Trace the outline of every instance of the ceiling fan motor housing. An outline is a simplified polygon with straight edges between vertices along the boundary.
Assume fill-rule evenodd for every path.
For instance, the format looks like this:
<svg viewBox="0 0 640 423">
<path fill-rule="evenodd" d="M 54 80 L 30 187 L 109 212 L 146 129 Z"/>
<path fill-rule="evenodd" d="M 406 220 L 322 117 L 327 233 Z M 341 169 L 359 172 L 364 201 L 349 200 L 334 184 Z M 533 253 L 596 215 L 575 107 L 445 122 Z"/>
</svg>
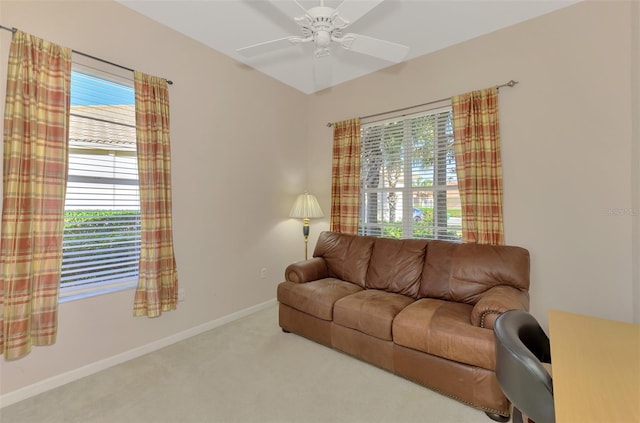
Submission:
<svg viewBox="0 0 640 423">
<path fill-rule="evenodd" d="M 348 26 L 349 22 L 346 21 L 339 16 L 335 9 L 328 7 L 320 6 L 309 9 L 304 17 L 295 19 L 301 27 L 306 40 L 313 40 L 317 48 L 315 52 L 316 57 L 328 56 L 330 53 L 329 47 L 332 41 L 342 42 L 342 34 L 341 30 Z"/>
</svg>

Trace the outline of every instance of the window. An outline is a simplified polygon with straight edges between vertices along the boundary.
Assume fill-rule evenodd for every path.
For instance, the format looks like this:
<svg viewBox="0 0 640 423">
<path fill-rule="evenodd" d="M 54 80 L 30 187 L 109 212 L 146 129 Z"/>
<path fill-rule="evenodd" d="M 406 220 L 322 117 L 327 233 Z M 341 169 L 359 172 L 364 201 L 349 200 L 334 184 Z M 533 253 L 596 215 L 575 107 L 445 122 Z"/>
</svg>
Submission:
<svg viewBox="0 0 640 423">
<path fill-rule="evenodd" d="M 461 240 L 461 208 L 457 182 L 453 144 L 453 127 L 451 106 L 438 109 L 361 125 L 361 192 L 359 234 L 383 237 Z"/>
<path fill-rule="evenodd" d="M 71 291 L 75 293 L 82 287 L 97 290 L 120 285 L 128 287 L 137 280 L 140 245 L 140 214 L 136 149 L 135 102 L 132 75 L 123 76 L 74 62 L 72 67 L 71 86 L 71 107 L 69 145 L 69 167 L 65 207 L 65 226 L 63 240 L 63 254 L 61 280 L 61 294 Z"/>
</svg>

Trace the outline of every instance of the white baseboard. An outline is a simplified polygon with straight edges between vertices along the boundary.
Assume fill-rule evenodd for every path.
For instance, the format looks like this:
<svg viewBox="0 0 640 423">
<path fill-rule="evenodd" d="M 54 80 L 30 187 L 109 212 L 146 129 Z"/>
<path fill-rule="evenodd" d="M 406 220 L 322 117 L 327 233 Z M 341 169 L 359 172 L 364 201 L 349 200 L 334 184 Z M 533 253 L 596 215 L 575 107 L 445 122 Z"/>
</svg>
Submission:
<svg viewBox="0 0 640 423">
<path fill-rule="evenodd" d="M 250 307 L 178 333 L 142 346 L 93 363 L 16 390 L 0 396 L 0 408 L 2 408 L 74 381 L 157 350 L 192 337 L 262 310 L 276 304 L 277 300 L 273 299 Z"/>
</svg>

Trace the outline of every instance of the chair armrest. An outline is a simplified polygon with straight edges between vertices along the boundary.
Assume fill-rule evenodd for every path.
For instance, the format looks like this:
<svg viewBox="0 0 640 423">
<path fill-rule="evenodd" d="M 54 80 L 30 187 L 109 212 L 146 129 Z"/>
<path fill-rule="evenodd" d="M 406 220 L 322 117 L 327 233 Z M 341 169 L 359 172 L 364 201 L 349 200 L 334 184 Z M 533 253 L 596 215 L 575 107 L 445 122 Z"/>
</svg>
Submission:
<svg viewBox="0 0 640 423">
<path fill-rule="evenodd" d="M 505 285 L 499 285 L 493 287 L 485 292 L 473 308 L 471 316 L 471 324 L 475 326 L 491 329 L 493 330 L 495 320 L 499 315 L 508 310 L 516 309 L 528 311 L 529 307 L 529 293 L 526 291 L 522 291 L 514 287 Z"/>
<path fill-rule="evenodd" d="M 285 271 L 285 280 L 297 283 L 304 283 L 329 277 L 328 270 L 325 260 L 322 258 L 318 257 L 307 260 L 294 263 L 288 266 Z"/>
</svg>

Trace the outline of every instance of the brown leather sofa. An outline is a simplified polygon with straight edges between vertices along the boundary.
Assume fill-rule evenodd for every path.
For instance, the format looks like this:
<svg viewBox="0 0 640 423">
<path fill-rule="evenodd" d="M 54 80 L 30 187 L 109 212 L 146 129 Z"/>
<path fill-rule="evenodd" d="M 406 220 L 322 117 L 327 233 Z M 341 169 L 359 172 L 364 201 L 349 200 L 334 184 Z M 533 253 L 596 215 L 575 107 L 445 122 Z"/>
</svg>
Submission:
<svg viewBox="0 0 640 423">
<path fill-rule="evenodd" d="M 513 246 L 494 246 L 408 239 L 402 240 L 324 232 L 319 237 L 312 259 L 291 264 L 285 271 L 285 281 L 278 285 L 279 323 L 285 332 L 292 332 L 351 355 L 484 411 L 493 419 L 503 421 L 509 416 L 509 403 L 498 385 L 495 373 L 495 353 L 493 325 L 497 316 L 506 310 L 515 309 L 529 310 L 529 252 L 525 249 Z"/>
</svg>

